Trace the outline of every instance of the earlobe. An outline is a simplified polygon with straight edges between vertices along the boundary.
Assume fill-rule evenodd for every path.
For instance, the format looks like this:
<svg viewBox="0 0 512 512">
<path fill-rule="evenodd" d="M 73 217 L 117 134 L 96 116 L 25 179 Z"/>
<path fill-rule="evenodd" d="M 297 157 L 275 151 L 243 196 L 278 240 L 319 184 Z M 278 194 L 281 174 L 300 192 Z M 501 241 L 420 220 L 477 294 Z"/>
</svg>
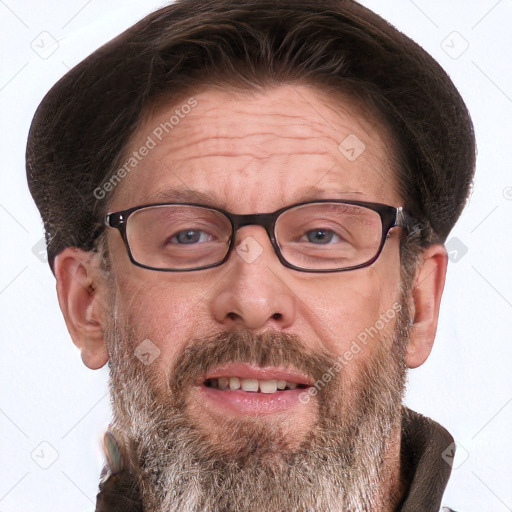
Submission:
<svg viewBox="0 0 512 512">
<path fill-rule="evenodd" d="M 432 349 L 436 333 L 440 306 L 445 281 L 448 259 L 445 247 L 439 243 L 428 247 L 423 251 L 418 269 L 416 273 L 412 294 L 413 324 L 410 331 L 410 337 L 406 352 L 406 363 L 409 368 L 414 368 L 423 364 L 429 356 Z"/>
<path fill-rule="evenodd" d="M 103 334 L 106 309 L 100 298 L 99 287 L 99 275 L 94 263 L 92 253 L 69 247 L 57 255 L 55 259 L 55 274 L 57 281 L 57 291 L 59 303 L 69 332 L 76 346 L 80 349 L 82 359 L 85 365 L 92 369 L 98 369 L 105 365 L 108 359 L 108 354 Z"/>
</svg>

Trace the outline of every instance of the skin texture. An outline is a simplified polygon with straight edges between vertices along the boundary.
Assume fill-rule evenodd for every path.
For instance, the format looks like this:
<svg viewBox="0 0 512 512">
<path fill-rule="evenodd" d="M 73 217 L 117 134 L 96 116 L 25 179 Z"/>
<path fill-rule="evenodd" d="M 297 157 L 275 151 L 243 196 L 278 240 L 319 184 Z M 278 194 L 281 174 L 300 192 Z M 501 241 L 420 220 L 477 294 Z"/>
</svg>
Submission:
<svg viewBox="0 0 512 512">
<path fill-rule="evenodd" d="M 420 366 L 429 355 L 434 339 L 447 262 L 444 246 L 431 246 L 421 254 L 409 295 L 403 300 L 399 256 L 400 229 L 392 229 L 379 259 L 369 267 L 355 271 L 327 274 L 308 274 L 285 268 L 278 260 L 262 226 L 245 226 L 238 231 L 237 245 L 251 236 L 264 249 L 261 255 L 249 265 L 235 251 L 223 266 L 198 272 L 176 273 L 155 272 L 132 265 L 118 231 L 110 230 L 106 236 L 112 271 L 108 278 L 101 272 L 99 255 L 72 248 L 65 249 L 56 259 L 57 287 L 60 305 L 75 344 L 80 348 L 83 362 L 92 369 L 105 365 L 109 356 L 106 337 L 113 325 L 130 327 L 123 331 L 134 346 L 148 338 L 160 349 L 160 355 L 150 366 L 153 391 L 165 401 L 177 359 L 193 341 L 238 328 L 257 336 L 269 331 L 296 336 L 308 352 L 336 357 L 346 353 L 354 339 L 397 303 L 405 302 L 412 323 L 403 357 L 408 367 Z M 117 188 L 109 212 L 147 203 L 177 199 L 167 192 L 178 189 L 183 192 L 178 200 L 209 203 L 239 214 L 271 212 L 289 204 L 312 199 L 354 199 L 400 206 L 404 203 L 397 190 L 393 169 L 392 141 L 384 127 L 360 112 L 353 103 L 329 96 L 312 87 L 285 85 L 255 93 L 203 89 L 193 96 L 198 104 L 147 154 Z M 396 325 L 393 319 L 342 369 L 345 406 L 357 398 L 357 384 L 370 362 L 391 353 Z M 286 435 L 290 449 L 297 448 L 317 426 L 320 400 L 315 398 L 278 418 L 258 417 L 251 421 Z M 199 401 L 196 388 L 187 393 L 187 418 L 219 446 L 230 441 L 219 429 L 226 419 L 226 412 Z M 399 458 L 399 429 L 396 423 L 386 450 L 386 479 L 380 483 L 382 493 L 390 495 L 398 488 Z M 142 147 L 153 130 L 168 119 L 178 105 L 160 105 L 148 117 L 127 148 L 127 156 Z M 367 148 L 355 161 L 349 161 L 337 147 L 348 135 L 356 135 Z M 204 200 L 189 196 L 192 191 L 204 194 Z M 392 510 L 393 504 L 386 503 L 379 510 Z"/>
</svg>

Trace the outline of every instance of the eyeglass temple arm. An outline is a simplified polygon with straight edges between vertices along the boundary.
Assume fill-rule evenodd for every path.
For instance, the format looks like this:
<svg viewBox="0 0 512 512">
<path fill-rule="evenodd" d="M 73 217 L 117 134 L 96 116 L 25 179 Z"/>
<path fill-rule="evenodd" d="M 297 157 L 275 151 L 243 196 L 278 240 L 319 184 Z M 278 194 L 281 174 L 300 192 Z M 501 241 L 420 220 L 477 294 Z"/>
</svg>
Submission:
<svg viewBox="0 0 512 512">
<path fill-rule="evenodd" d="M 401 206 L 396 209 L 396 214 L 394 226 L 399 227 L 404 227 L 410 234 L 414 230 L 422 231 L 422 226 L 420 222 L 416 219 L 403 210 Z"/>
</svg>

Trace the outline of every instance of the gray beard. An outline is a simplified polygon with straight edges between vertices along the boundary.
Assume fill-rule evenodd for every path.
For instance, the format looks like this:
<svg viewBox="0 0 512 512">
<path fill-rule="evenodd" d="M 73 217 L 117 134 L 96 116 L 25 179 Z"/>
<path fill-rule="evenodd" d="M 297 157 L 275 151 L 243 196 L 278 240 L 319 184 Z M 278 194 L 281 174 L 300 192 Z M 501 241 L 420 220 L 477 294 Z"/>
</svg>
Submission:
<svg viewBox="0 0 512 512">
<path fill-rule="evenodd" d="M 134 350 L 143 338 L 136 335 L 129 325 L 121 325 L 115 320 L 105 334 L 110 356 L 110 388 L 113 407 L 113 426 L 130 440 L 130 467 L 139 485 L 144 512 L 329 512 L 374 512 L 389 507 L 390 466 L 386 463 L 390 449 L 400 431 L 402 400 L 406 381 L 405 348 L 408 338 L 407 302 L 402 299 L 402 309 L 397 314 L 393 340 L 381 335 L 375 355 L 368 361 L 357 361 L 357 354 L 349 364 L 362 365 L 356 382 L 349 386 L 345 383 L 343 367 L 316 396 L 318 405 L 314 428 L 304 434 L 299 443 L 291 443 L 285 425 L 251 419 L 207 420 L 215 424 L 216 438 L 189 414 L 189 392 L 195 379 L 210 368 L 229 361 L 240 361 L 260 366 L 291 366 L 320 380 L 335 363 L 335 354 L 314 354 L 295 336 L 273 331 L 257 335 L 241 329 L 223 331 L 211 337 L 191 340 L 166 375 L 168 385 L 162 390 L 162 376 L 158 377 L 154 367 L 142 364 L 134 355 Z"/>
</svg>

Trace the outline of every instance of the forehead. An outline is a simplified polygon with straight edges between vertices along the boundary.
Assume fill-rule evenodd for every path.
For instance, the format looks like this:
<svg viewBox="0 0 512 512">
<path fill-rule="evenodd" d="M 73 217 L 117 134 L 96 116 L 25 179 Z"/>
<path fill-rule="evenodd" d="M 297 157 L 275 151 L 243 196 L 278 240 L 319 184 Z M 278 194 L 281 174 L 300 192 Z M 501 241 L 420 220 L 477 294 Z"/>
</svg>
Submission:
<svg viewBox="0 0 512 512">
<path fill-rule="evenodd" d="M 123 179 L 119 180 L 110 209 L 121 209 L 154 202 L 173 201 L 193 201 L 220 207 L 239 213 L 271 211 L 295 202 L 318 198 L 351 198 L 400 205 L 401 201 L 396 184 L 396 168 L 392 148 L 394 144 L 385 127 L 347 97 L 325 93 L 315 86 L 284 85 L 256 92 L 212 89 L 201 90 L 170 105 L 162 102 L 147 114 L 143 123 L 129 143 L 125 153 Z"/>
</svg>

